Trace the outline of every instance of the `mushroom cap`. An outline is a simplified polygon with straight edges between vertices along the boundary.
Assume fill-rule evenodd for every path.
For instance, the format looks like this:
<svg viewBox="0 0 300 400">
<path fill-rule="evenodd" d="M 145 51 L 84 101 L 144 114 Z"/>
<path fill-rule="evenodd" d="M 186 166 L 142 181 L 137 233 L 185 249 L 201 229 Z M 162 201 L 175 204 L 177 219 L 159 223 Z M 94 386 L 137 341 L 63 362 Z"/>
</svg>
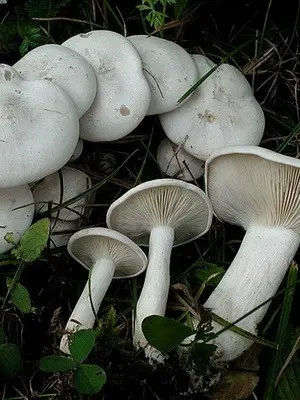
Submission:
<svg viewBox="0 0 300 400">
<path fill-rule="evenodd" d="M 67 245 L 70 238 L 76 230 L 77 228 L 78 221 L 76 220 L 69 221 L 56 219 L 57 218 L 51 218 L 50 241 L 50 248 L 55 248 Z"/>
<path fill-rule="evenodd" d="M 78 114 L 74 104 L 64 90 L 53 83 L 46 80 L 24 81 L 12 67 L 0 63 L 0 151 L 1 155 L 0 172 L 0 187 L 12 187 L 36 181 L 56 171 L 68 162 L 75 148 L 78 140 L 79 132 Z"/>
<path fill-rule="evenodd" d="M 12 233 L 13 239 L 16 244 L 19 241 L 21 237 L 30 226 L 33 218 L 34 212 L 33 197 L 30 189 L 28 185 L 24 185 L 12 188 L 0 189 L 0 255 L 13 248 L 13 244 L 7 242 L 4 238 L 7 233 Z"/>
<path fill-rule="evenodd" d="M 134 130 L 139 124 L 145 116 L 149 106 L 151 96 L 149 87 L 142 70 L 142 63 L 138 54 L 133 45 L 123 36 L 114 32 L 104 30 L 75 35 L 63 43 L 63 45 L 74 50 L 83 56 L 93 66 L 97 79 L 97 92 L 96 97 L 91 107 L 85 115 L 80 119 L 80 138 L 94 142 L 117 140 L 125 136 Z"/>
<path fill-rule="evenodd" d="M 61 178 L 59 172 L 56 172 L 46 177 L 35 186 L 33 190 L 33 195 L 35 203 L 36 213 L 46 212 L 48 208 L 48 202 L 53 202 L 54 207 L 79 195 L 89 189 L 92 185 L 90 177 L 80 170 L 70 167 L 63 167 L 61 170 Z M 52 217 L 56 217 L 60 219 L 69 221 L 79 219 L 84 211 L 84 207 L 87 202 L 88 196 L 83 198 L 82 198 L 65 208 L 63 208 L 57 212 L 52 214 Z M 63 193 L 61 193 L 61 189 L 63 189 Z"/>
<path fill-rule="evenodd" d="M 46 79 L 56 84 L 66 91 L 76 106 L 80 118 L 90 107 L 95 99 L 97 86 L 95 73 L 91 65 L 78 53 L 66 47 L 55 44 L 47 44 L 35 48 L 29 52 L 16 63 L 12 67 L 26 80 L 31 80 Z"/>
<path fill-rule="evenodd" d="M 199 179 L 204 173 L 204 161 L 198 159 L 189 154 L 185 151 L 179 146 L 173 143 L 167 138 L 162 141 L 158 147 L 157 152 L 156 158 L 159 166 L 163 173 L 169 176 L 182 180 L 187 181 L 191 181 L 194 179 Z"/>
<path fill-rule="evenodd" d="M 161 114 L 173 110 L 183 104 L 178 104 L 178 99 L 198 81 L 198 74 L 196 66 L 189 53 L 185 51 L 182 47 L 171 41 L 153 36 L 141 35 L 134 35 L 127 38 L 134 46 L 137 50 L 143 62 L 144 73 L 147 79 L 151 92 L 151 100 L 147 115 Z"/>
<path fill-rule="evenodd" d="M 215 151 L 222 147 L 240 145 L 258 145 L 262 139 L 265 123 L 264 113 L 253 95 L 250 84 L 239 70 L 232 66 L 224 63 L 219 66 L 193 93 L 184 105 L 173 111 L 159 116 L 163 129 L 170 140 L 178 145 L 182 145 L 185 151 L 200 159 L 205 160 Z M 200 79 L 215 66 L 212 61 L 201 55 L 194 55 L 193 57 L 198 69 Z"/>
<path fill-rule="evenodd" d="M 278 226 L 292 229 L 300 234 L 300 160 L 287 156 L 282 155 L 273 151 L 255 146 L 238 146 L 221 149 L 216 152 L 207 160 L 205 170 L 206 191 L 212 203 L 214 212 L 219 219 L 228 223 L 242 226 L 245 230 L 251 225 Z"/>
<path fill-rule="evenodd" d="M 145 270 L 147 265 L 147 258 L 143 251 L 132 241 L 127 237 L 120 233 L 106 228 L 87 228 L 79 231 L 72 235 L 68 244 L 68 252 L 73 258 L 85 268 L 90 269 L 94 264 L 94 263 L 103 258 L 112 260 L 116 266 L 114 278 L 129 278 L 137 276 Z"/>
<path fill-rule="evenodd" d="M 195 186 L 186 182 L 173 179 L 158 179 L 145 182 L 131 189 L 109 206 L 106 220 L 108 227 L 121 232 L 140 245 L 148 246 L 151 229 L 157 226 L 168 226 L 174 228 L 174 246 L 183 244 L 199 238 L 209 230 L 212 220 L 212 210 L 210 202 L 206 195 L 202 190 Z"/>
</svg>

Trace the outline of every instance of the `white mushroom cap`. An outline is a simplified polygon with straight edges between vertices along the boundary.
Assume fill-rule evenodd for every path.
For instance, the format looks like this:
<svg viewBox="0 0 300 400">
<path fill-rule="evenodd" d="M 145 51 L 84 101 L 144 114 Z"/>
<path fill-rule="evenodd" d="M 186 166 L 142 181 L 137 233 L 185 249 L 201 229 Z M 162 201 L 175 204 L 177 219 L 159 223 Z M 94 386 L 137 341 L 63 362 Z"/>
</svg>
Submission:
<svg viewBox="0 0 300 400">
<path fill-rule="evenodd" d="M 168 226 L 174 229 L 174 246 L 183 244 L 194 240 L 205 234 L 209 230 L 212 219 L 212 210 L 209 200 L 203 191 L 197 187 L 186 182 L 173 179 L 158 179 L 143 183 L 131 189 L 113 203 L 108 209 L 106 222 L 109 227 L 118 231 L 124 234 L 140 245 L 148 245 L 149 237 L 152 228 L 156 226 Z"/>
<path fill-rule="evenodd" d="M 77 220 L 68 221 L 64 220 L 60 220 L 55 218 L 51 218 L 50 241 L 50 248 L 54 248 L 58 247 L 65 246 L 67 245 L 70 238 L 74 233 L 76 230 L 78 222 Z"/>
<path fill-rule="evenodd" d="M 153 36 L 141 35 L 128 36 L 128 39 L 136 48 L 143 62 L 144 72 L 151 90 L 151 102 L 148 110 L 147 115 L 159 114 L 171 111 L 180 106 L 178 99 L 198 81 L 198 73 L 194 62 L 190 55 L 181 47 L 174 42 Z"/>
<path fill-rule="evenodd" d="M 204 162 L 196 158 L 189 154 L 185 151 L 179 146 L 174 144 L 168 139 L 164 139 L 160 144 L 157 150 L 157 154 L 156 158 L 159 166 L 163 173 L 169 176 L 182 180 L 187 181 L 191 181 L 199 178 L 203 175 L 204 171 Z"/>
<path fill-rule="evenodd" d="M 245 230 L 250 225 L 283 226 L 294 230 L 300 234 L 300 160 L 277 153 L 273 151 L 255 146 L 235 146 L 222 149 L 212 155 L 206 162 L 206 173 L 205 177 L 207 192 L 212 202 L 214 212 L 220 220 L 236 225 L 241 225 Z"/>
<path fill-rule="evenodd" d="M 30 226 L 33 218 L 34 212 L 33 197 L 30 189 L 28 185 L 24 185 L 12 188 L 0 189 L 0 255 L 13 248 L 13 244 L 7 242 L 4 238 L 7 233 L 12 233 L 13 240 L 16 244 L 25 232 Z"/>
<path fill-rule="evenodd" d="M 65 90 L 75 104 L 80 118 L 89 108 L 95 99 L 97 86 L 95 73 L 92 67 L 81 55 L 70 49 L 56 44 L 46 44 L 33 49 L 29 52 L 12 67 L 21 75 L 23 79 L 30 80 L 46 79 L 56 84 Z"/>
<path fill-rule="evenodd" d="M 61 179 L 58 171 L 46 177 L 36 185 L 33 191 L 33 195 L 36 209 L 36 213 L 46 212 L 48 208 L 48 202 L 53 202 L 53 206 L 58 205 L 75 197 L 81 194 L 90 188 L 92 184 L 89 176 L 80 170 L 70 167 L 65 167 L 61 169 Z M 69 221 L 79 219 L 84 211 L 84 206 L 86 205 L 89 195 L 76 201 L 66 208 L 63 208 L 52 215 L 52 218 L 56 216 L 60 219 Z M 63 193 L 60 192 L 62 188 Z"/>
<path fill-rule="evenodd" d="M 82 139 L 79 139 L 76 146 L 70 159 L 69 162 L 72 162 L 78 159 L 81 155 L 83 151 L 84 144 Z"/>
<path fill-rule="evenodd" d="M 150 89 L 142 70 L 142 64 L 139 55 L 131 43 L 123 36 L 114 32 L 102 30 L 77 35 L 64 42 L 63 45 L 74 50 L 80 54 L 91 64 L 95 71 L 97 79 L 97 95 L 91 107 L 85 115 L 80 119 L 80 138 L 94 142 L 117 140 L 125 136 L 134 130 L 139 124 L 145 116 L 149 106 L 150 100 Z"/>
<path fill-rule="evenodd" d="M 87 228 L 79 231 L 72 235 L 68 244 L 68 251 L 71 256 L 86 269 L 90 269 L 96 262 L 103 258 L 104 259 L 112 260 L 116 267 L 114 275 L 115 279 L 129 278 L 134 277 L 140 274 L 146 269 L 147 263 L 147 258 L 143 251 L 133 242 L 127 237 L 118 232 L 105 228 Z"/>
<path fill-rule="evenodd" d="M 79 133 L 78 115 L 74 104 L 66 93 L 56 85 L 46 80 L 24 81 L 13 68 L 7 65 L 0 64 L 0 151 L 1 155 L 0 174 L 0 187 L 12 187 L 36 181 L 56 171 L 68 162 L 75 148 Z"/>
<path fill-rule="evenodd" d="M 163 129 L 170 140 L 178 145 L 182 145 L 185 151 L 200 159 L 205 160 L 216 150 L 226 146 L 245 145 L 258 145 L 262 139 L 265 123 L 264 114 L 259 104 L 254 97 L 250 85 L 242 73 L 232 66 L 227 64 L 222 64 L 196 89 L 186 103 L 181 107 L 171 112 L 159 116 Z M 200 55 L 193 55 L 198 70 L 200 80 L 214 65 L 209 59 Z"/>
</svg>

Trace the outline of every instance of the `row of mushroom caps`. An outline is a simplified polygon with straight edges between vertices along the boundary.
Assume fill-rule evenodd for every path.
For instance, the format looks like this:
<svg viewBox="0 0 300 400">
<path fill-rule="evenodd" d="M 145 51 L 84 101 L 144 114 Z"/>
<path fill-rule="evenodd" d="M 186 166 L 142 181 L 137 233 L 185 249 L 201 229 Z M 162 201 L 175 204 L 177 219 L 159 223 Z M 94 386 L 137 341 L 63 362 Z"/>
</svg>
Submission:
<svg viewBox="0 0 300 400">
<path fill-rule="evenodd" d="M 117 262 L 100 263 L 107 278 L 100 278 L 101 268 L 92 268 L 91 289 L 97 287 L 99 279 L 109 285 L 112 276 L 134 276 L 146 268 L 146 257 L 135 244 L 149 245 L 149 259 L 144 286 L 137 306 L 134 331 L 134 343 L 138 348 L 146 345 L 141 329 L 142 318 L 151 314 L 164 315 L 169 285 L 169 265 L 172 246 L 196 239 L 208 231 L 212 218 L 212 209 L 219 220 L 243 226 L 247 231 L 239 251 L 221 282 L 204 304 L 216 314 L 232 323 L 275 293 L 299 245 L 299 161 L 258 147 L 264 131 L 264 115 L 243 75 L 234 67 L 227 64 L 216 65 L 203 55 L 189 55 L 183 48 L 167 40 L 141 35 L 125 37 L 117 33 L 103 30 L 76 35 L 60 45 L 44 45 L 31 51 L 13 66 L 0 64 L 0 142 L 2 158 L 0 185 L 3 199 L 9 192 L 13 193 L 4 207 L 11 209 L 34 201 L 28 184 L 54 174 L 68 162 L 78 143 L 79 138 L 94 142 L 117 140 L 133 131 L 146 115 L 158 114 L 163 129 L 170 140 L 173 155 L 167 163 L 169 169 L 173 157 L 180 168 L 171 173 L 186 180 L 181 166 L 187 167 L 188 178 L 203 170 L 203 161 L 207 160 L 205 168 L 206 194 L 195 186 L 178 180 L 161 180 L 142 184 L 131 190 L 109 207 L 106 224 L 111 230 L 101 228 L 106 239 L 103 253 L 117 252 L 108 239 L 113 230 L 127 236 L 126 241 L 121 247 L 132 248 L 135 252 L 132 258 L 126 259 L 127 269 L 120 269 Z M 87 240 L 81 230 L 73 235 L 68 244 L 69 251 L 78 261 L 88 267 L 99 261 L 94 258 L 94 251 L 99 250 L 98 234 L 89 228 Z M 215 339 L 222 360 L 234 359 L 250 345 L 251 341 L 228 330 Z M 268 303 L 236 325 L 255 334 L 258 323 L 267 311 Z M 92 324 L 94 320 L 86 300 L 87 287 L 74 311 L 79 308 Z M 33 205 L 26 208 L 23 227 L 13 229 L 19 237 L 33 220 Z M 182 103 L 177 100 L 200 79 L 207 75 L 207 79 Z M 3 233 L 9 231 L 16 214 L 16 209 L 3 219 Z M 197 162 L 194 173 L 186 160 L 180 165 L 179 152 Z M 46 196 L 38 197 L 39 186 L 33 188 L 36 203 L 50 201 Z M 102 283 L 101 296 L 94 301 L 97 308 L 107 289 Z M 94 243 L 91 254 L 87 255 L 84 244 Z M 164 159 L 166 150 L 158 151 L 158 159 Z M 88 177 L 83 177 L 87 189 L 92 185 Z M 65 335 L 62 341 L 62 349 L 67 351 L 67 343 Z M 146 346 L 148 356 L 152 358 L 155 351 Z M 80 328 L 71 326 L 68 322 L 67 330 Z M 64 223 L 68 218 L 57 215 Z M 215 322 L 215 330 L 221 327 Z M 24 199 L 18 190 L 25 193 Z"/>
</svg>

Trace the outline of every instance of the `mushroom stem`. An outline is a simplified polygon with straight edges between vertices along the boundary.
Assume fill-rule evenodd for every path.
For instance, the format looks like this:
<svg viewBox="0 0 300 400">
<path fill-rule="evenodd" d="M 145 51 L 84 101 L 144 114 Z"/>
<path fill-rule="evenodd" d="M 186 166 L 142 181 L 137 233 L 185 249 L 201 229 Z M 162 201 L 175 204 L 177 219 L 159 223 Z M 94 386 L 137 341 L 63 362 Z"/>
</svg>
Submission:
<svg viewBox="0 0 300 400">
<path fill-rule="evenodd" d="M 237 254 L 221 281 L 205 303 L 204 306 L 208 308 L 214 313 L 230 322 L 233 322 L 276 294 L 282 280 L 300 244 L 300 235 L 291 229 L 280 227 L 266 227 L 254 225 L 248 229 Z M 213 341 L 220 351 L 222 360 L 227 361 L 235 359 L 245 351 L 253 342 L 227 329 Z M 257 326 L 263 318 L 270 304 L 269 302 L 236 324 L 239 327 L 253 334 L 257 334 Z M 213 322 L 215 333 L 224 327 L 217 323 Z"/>
<path fill-rule="evenodd" d="M 96 317 L 94 312 L 97 314 L 101 303 L 111 283 L 115 270 L 115 263 L 110 259 L 103 258 L 96 262 L 93 266 L 91 270 L 90 278 L 87 282 L 81 295 L 70 317 L 65 328 L 67 334 L 63 335 L 60 345 L 60 350 L 65 353 L 69 354 L 68 341 L 69 343 L 69 333 L 71 333 L 81 329 L 92 329 L 94 325 Z"/>
<path fill-rule="evenodd" d="M 164 316 L 166 309 L 170 283 L 170 263 L 171 253 L 174 241 L 174 229 L 166 226 L 157 226 L 151 230 L 149 244 L 148 265 L 144 283 L 136 308 L 135 322 L 133 338 L 133 342 L 136 348 L 145 347 L 146 357 L 153 358 L 162 361 L 162 355 L 156 350 L 152 348 L 146 347 L 148 343 L 142 331 L 142 322 L 147 316 L 154 315 Z"/>
</svg>

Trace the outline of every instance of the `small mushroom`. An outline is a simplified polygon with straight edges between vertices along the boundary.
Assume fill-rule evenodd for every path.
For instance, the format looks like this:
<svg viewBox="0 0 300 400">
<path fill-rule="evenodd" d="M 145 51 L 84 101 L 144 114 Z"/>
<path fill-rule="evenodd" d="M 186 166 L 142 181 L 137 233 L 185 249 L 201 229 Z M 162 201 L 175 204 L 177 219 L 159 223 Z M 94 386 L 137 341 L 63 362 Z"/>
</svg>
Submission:
<svg viewBox="0 0 300 400">
<path fill-rule="evenodd" d="M 239 70 L 228 64 L 224 63 L 219 66 L 193 93 L 184 105 L 173 111 L 159 116 L 163 129 L 169 139 L 178 145 L 182 146 L 184 150 L 198 159 L 205 160 L 216 150 L 226 146 L 245 145 L 258 145 L 262 139 L 265 123 L 263 111 L 253 95 L 250 84 Z M 201 55 L 193 55 L 199 74 L 199 79 L 211 70 L 215 65 L 212 61 Z"/>
<path fill-rule="evenodd" d="M 119 139 L 127 135 L 135 129 L 145 116 L 149 106 L 150 100 L 150 89 L 142 70 L 142 63 L 138 54 L 133 45 L 123 36 L 115 32 L 104 30 L 75 35 L 63 43 L 63 45 L 81 54 L 93 67 L 97 78 L 97 92 L 96 97 L 91 107 L 85 115 L 80 119 L 80 137 L 91 142 L 111 141 Z"/>
<path fill-rule="evenodd" d="M 151 100 L 147 115 L 160 114 L 171 111 L 182 105 L 177 102 L 179 98 L 197 82 L 198 78 L 198 74 L 196 66 L 191 56 L 182 47 L 171 41 L 153 36 L 141 35 L 128 36 L 128 40 L 135 46 L 143 62 L 144 73 L 146 77 L 151 90 Z"/>
<path fill-rule="evenodd" d="M 204 162 L 196 158 L 189 154 L 185 151 L 179 146 L 174 144 L 168 139 L 164 139 L 160 144 L 157 150 L 157 154 L 156 158 L 159 166 L 163 173 L 171 177 L 186 181 L 190 181 L 199 179 L 203 175 L 204 171 Z"/>
<path fill-rule="evenodd" d="M 65 329 L 66 333 L 62 338 L 60 346 L 61 351 L 68 353 L 68 334 L 77 330 L 93 328 L 95 321 L 95 316 L 113 278 L 119 279 L 135 277 L 143 272 L 147 265 L 147 257 L 139 247 L 127 237 L 118 232 L 104 228 L 88 228 L 76 232 L 70 239 L 68 245 L 68 252 L 77 262 L 90 271 L 90 277 L 69 319 Z"/>
<path fill-rule="evenodd" d="M 4 236 L 8 233 L 11 233 L 14 243 L 18 243 L 21 237 L 30 226 L 33 218 L 34 212 L 33 197 L 30 189 L 28 185 L 24 185 L 12 188 L 0 189 L 0 255 L 13 248 L 13 244 L 6 241 Z"/>
<path fill-rule="evenodd" d="M 51 82 L 46 80 L 24 81 L 12 67 L 0 63 L 0 149 L 1 157 L 0 180 L 0 188 L 13 187 L 36 181 L 56 171 L 68 162 L 76 146 L 79 135 L 79 124 L 77 111 L 75 105 L 63 89 Z"/>
<path fill-rule="evenodd" d="M 173 179 L 159 179 L 140 184 L 127 192 L 113 203 L 109 208 L 107 214 L 107 226 L 121 232 L 140 245 L 149 246 L 148 265 L 144 284 L 137 303 L 135 319 L 133 340 L 136 347 L 145 349 L 146 356 L 151 360 L 163 361 L 163 356 L 157 351 L 147 346 L 147 341 L 143 334 L 141 326 L 145 317 L 152 315 L 159 315 L 164 316 L 167 303 L 170 281 L 170 260 L 172 247 L 181 245 L 197 239 L 206 233 L 211 225 L 212 217 L 212 211 L 209 199 L 201 189 L 189 183 Z"/>
<path fill-rule="evenodd" d="M 246 233 L 237 254 L 220 282 L 204 304 L 209 309 L 215 314 L 232 323 L 246 314 L 267 300 L 274 296 L 300 244 L 300 160 L 279 154 L 272 151 L 254 146 L 238 146 L 222 149 L 215 153 L 207 160 L 205 176 L 208 195 L 212 203 L 214 213 L 222 221 L 241 226 L 245 229 Z M 221 359 L 227 361 L 235 359 L 252 344 L 252 341 L 227 329 L 213 341 L 218 346 Z M 253 334 L 257 334 L 257 327 L 265 315 L 270 303 L 269 302 L 238 322 L 237 326 Z M 222 326 L 213 322 L 215 332 L 222 330 Z"/>
<path fill-rule="evenodd" d="M 90 177 L 80 170 L 70 167 L 63 167 L 60 172 L 56 172 L 46 177 L 37 184 L 33 189 L 33 195 L 36 209 L 36 213 L 39 213 L 47 211 L 49 202 L 52 202 L 54 207 L 64 202 L 74 198 L 88 190 L 92 185 Z M 75 201 L 67 207 L 60 210 L 52 214 L 52 217 L 56 217 L 60 219 L 69 221 L 79 219 L 82 215 L 84 211 L 84 207 L 87 202 L 88 196 Z"/>
<path fill-rule="evenodd" d="M 66 91 L 76 106 L 80 118 L 89 108 L 95 99 L 97 86 L 95 73 L 91 65 L 78 53 L 66 47 L 55 44 L 47 44 L 35 48 L 29 52 L 16 63 L 12 67 L 26 80 L 34 80 L 43 79 L 48 80 L 56 84 Z"/>
</svg>

